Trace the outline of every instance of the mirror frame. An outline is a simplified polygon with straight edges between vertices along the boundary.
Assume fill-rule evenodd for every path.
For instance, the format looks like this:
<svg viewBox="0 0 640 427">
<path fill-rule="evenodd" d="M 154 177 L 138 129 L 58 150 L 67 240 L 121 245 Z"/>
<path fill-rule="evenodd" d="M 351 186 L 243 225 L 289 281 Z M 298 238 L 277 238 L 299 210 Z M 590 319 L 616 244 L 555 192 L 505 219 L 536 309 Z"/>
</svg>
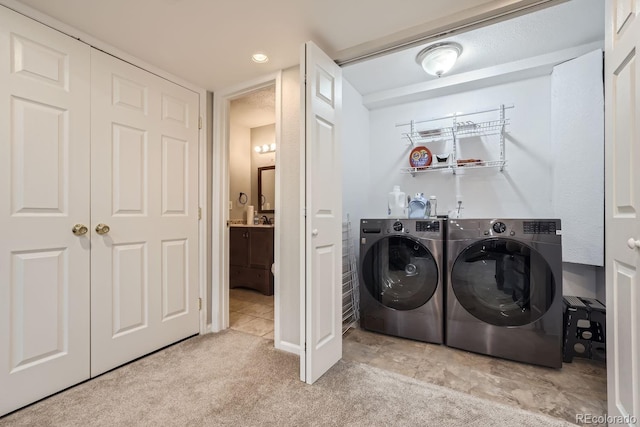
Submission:
<svg viewBox="0 0 640 427">
<path fill-rule="evenodd" d="M 275 170 L 275 165 L 272 166 L 258 167 L 258 204 L 257 202 L 258 207 L 257 212 L 260 213 L 275 213 L 275 200 L 274 203 L 274 209 L 266 210 L 262 209 L 261 197 L 263 193 L 262 190 L 262 172 L 266 170 Z M 274 195 L 275 193 L 275 184 L 274 186 Z"/>
</svg>

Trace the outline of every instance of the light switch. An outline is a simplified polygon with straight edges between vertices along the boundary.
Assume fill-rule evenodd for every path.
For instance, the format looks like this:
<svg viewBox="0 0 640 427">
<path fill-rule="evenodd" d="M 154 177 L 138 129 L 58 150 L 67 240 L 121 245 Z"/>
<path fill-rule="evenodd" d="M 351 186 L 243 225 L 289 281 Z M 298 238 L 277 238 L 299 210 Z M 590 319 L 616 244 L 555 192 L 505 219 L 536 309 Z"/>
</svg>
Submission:
<svg viewBox="0 0 640 427">
<path fill-rule="evenodd" d="M 229 201 L 228 208 L 230 210 L 234 209 L 233 208 L 233 202 L 231 201 Z"/>
</svg>

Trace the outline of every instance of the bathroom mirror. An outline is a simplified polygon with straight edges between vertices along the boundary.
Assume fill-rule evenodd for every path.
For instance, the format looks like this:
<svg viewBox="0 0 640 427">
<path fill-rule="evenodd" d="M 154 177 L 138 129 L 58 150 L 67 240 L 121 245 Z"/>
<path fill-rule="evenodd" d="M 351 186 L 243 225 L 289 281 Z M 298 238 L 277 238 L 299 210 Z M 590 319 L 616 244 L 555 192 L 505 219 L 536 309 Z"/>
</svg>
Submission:
<svg viewBox="0 0 640 427">
<path fill-rule="evenodd" d="M 259 196 L 258 213 L 274 213 L 275 209 L 275 166 L 258 167 L 258 192 Z"/>
</svg>

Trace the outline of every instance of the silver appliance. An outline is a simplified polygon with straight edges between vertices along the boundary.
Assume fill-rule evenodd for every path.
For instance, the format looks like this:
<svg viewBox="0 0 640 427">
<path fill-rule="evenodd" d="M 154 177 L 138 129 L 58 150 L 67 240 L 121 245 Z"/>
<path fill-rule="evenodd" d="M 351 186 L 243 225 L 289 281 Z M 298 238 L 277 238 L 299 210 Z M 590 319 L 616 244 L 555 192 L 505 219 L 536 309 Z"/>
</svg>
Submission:
<svg viewBox="0 0 640 427">
<path fill-rule="evenodd" d="M 460 349 L 522 362 L 557 368 L 562 367 L 563 324 L 562 301 L 562 267 L 561 222 L 557 219 L 449 219 L 447 238 L 447 284 L 446 345 Z"/>
<path fill-rule="evenodd" d="M 446 220 L 440 219 L 362 219 L 360 226 L 360 325 L 365 329 L 390 335 L 427 342 L 443 343 L 443 324 L 444 260 L 443 252 Z"/>
</svg>

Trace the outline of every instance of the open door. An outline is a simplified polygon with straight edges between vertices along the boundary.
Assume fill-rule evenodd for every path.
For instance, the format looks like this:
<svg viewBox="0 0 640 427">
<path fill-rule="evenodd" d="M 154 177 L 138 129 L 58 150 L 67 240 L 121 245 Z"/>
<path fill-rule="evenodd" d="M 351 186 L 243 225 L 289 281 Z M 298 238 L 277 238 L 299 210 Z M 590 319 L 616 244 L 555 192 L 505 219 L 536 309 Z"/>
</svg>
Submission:
<svg viewBox="0 0 640 427">
<path fill-rule="evenodd" d="M 301 349 L 301 379 L 311 384 L 342 358 L 341 311 L 341 259 L 342 255 L 341 236 L 341 164 L 340 143 L 341 129 L 340 122 L 342 95 L 341 68 L 311 41 L 304 45 L 304 56 L 301 60 L 304 86 L 304 162 L 305 166 L 301 173 L 305 216 L 303 246 L 304 259 L 302 272 Z"/>
<path fill-rule="evenodd" d="M 636 425 L 640 412 L 640 367 L 638 355 L 640 348 L 640 281 L 637 276 L 640 265 L 640 169 L 638 164 L 640 108 L 639 100 L 640 70 L 635 61 L 640 42 L 640 23 L 638 19 L 638 3 L 626 0 L 608 0 L 606 4 L 605 65 L 605 177 L 606 269 L 608 408 L 609 424 Z"/>
</svg>

